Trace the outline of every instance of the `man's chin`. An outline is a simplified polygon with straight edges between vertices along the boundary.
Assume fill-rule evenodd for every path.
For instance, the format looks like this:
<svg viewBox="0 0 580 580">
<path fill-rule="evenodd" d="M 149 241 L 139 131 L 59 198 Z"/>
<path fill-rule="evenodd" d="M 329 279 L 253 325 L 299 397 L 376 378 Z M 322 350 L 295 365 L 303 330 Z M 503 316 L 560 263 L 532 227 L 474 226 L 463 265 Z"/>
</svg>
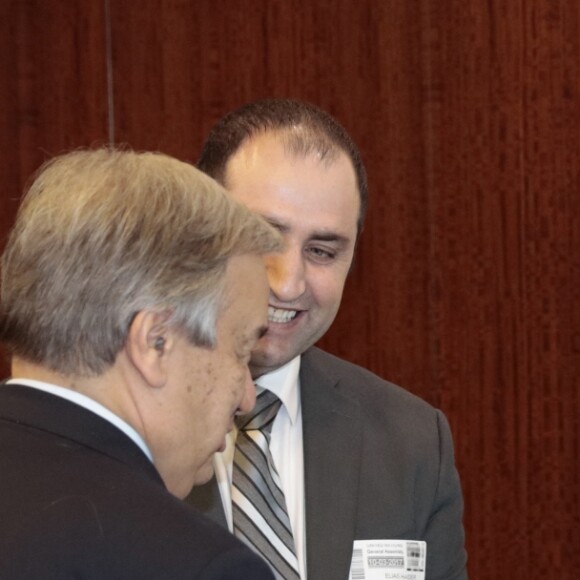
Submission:
<svg viewBox="0 0 580 580">
<path fill-rule="evenodd" d="M 298 349 L 289 350 L 276 348 L 272 345 L 265 347 L 253 352 L 249 367 L 253 378 L 256 379 L 263 375 L 274 371 L 283 366 L 303 352 Z"/>
<path fill-rule="evenodd" d="M 195 479 L 193 487 L 206 484 L 212 479 L 214 475 L 213 458 L 196 471 Z"/>
</svg>

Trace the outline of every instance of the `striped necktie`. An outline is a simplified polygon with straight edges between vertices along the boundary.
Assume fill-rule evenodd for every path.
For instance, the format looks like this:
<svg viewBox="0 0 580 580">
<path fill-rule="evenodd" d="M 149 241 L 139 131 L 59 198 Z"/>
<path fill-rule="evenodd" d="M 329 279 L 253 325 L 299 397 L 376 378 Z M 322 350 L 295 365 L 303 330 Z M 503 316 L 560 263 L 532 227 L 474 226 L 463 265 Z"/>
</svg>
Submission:
<svg viewBox="0 0 580 580">
<path fill-rule="evenodd" d="M 274 465 L 269 446 L 272 423 L 282 403 L 271 391 L 265 390 L 258 397 L 253 411 L 246 415 L 239 416 L 236 421 L 238 428 L 234 458 L 232 485 L 232 498 L 234 534 L 267 561 L 272 569 L 276 578 L 280 580 L 299 580 L 298 566 L 292 533 L 284 496 L 277 471 Z"/>
</svg>

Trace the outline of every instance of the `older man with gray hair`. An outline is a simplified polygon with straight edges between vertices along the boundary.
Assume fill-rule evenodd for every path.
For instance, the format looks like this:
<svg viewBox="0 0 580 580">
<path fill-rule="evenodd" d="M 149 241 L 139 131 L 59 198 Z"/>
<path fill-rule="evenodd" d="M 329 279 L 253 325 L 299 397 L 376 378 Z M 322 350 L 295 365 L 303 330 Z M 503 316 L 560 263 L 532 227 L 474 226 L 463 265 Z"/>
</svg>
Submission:
<svg viewBox="0 0 580 580">
<path fill-rule="evenodd" d="M 281 238 L 269 225 L 228 196 L 220 185 L 191 166 L 160 154 L 102 149 L 61 155 L 42 169 L 24 199 L 2 260 L 0 339 L 12 354 L 12 378 L 0 386 L 0 578 L 130 578 L 271 579 L 267 566 L 235 538 L 181 501 L 195 484 L 207 482 L 213 474 L 212 455 L 221 449 L 236 414 L 249 411 L 255 403 L 255 390 L 248 368 L 250 353 L 266 327 L 268 291 L 263 254 L 281 250 Z"/>
</svg>

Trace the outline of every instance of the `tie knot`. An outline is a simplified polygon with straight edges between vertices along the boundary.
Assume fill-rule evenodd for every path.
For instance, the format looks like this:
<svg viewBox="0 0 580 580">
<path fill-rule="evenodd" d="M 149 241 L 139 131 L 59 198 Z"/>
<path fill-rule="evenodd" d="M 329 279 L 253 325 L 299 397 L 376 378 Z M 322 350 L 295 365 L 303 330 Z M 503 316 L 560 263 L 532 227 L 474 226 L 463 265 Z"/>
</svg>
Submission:
<svg viewBox="0 0 580 580">
<path fill-rule="evenodd" d="M 236 417 L 236 424 L 239 430 L 246 431 L 259 429 L 270 431 L 272 423 L 281 405 L 281 401 L 275 394 L 268 390 L 263 390 L 257 397 L 256 405 L 250 413 Z"/>
</svg>

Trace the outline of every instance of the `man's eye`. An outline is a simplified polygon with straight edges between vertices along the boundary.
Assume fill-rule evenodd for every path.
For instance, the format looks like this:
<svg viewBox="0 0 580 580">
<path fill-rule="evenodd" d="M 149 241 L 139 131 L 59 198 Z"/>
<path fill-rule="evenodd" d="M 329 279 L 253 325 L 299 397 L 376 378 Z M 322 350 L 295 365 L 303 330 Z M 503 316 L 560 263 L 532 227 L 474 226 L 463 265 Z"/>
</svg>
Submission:
<svg viewBox="0 0 580 580">
<path fill-rule="evenodd" d="M 317 262 L 322 263 L 333 261 L 336 256 L 336 252 L 325 248 L 317 247 L 311 247 L 307 249 L 307 252 L 312 259 Z"/>
</svg>

